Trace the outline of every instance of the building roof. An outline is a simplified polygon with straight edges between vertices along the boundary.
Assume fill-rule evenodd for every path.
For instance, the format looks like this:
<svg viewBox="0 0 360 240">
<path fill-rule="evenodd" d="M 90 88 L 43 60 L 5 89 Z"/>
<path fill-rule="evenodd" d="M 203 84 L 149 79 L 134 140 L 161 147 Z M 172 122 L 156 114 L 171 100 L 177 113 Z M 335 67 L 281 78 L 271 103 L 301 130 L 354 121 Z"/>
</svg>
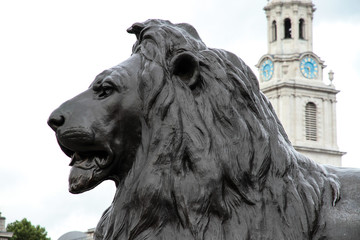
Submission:
<svg viewBox="0 0 360 240">
<path fill-rule="evenodd" d="M 77 231 L 72 231 L 67 233 L 66 233 L 61 236 L 58 240 L 85 240 L 87 239 L 87 235 L 83 232 Z"/>
<path fill-rule="evenodd" d="M 271 0 L 270 3 L 279 3 L 277 2 L 281 3 L 282 1 L 282 3 L 293 2 L 297 2 L 308 3 L 312 3 L 312 0 Z"/>
</svg>

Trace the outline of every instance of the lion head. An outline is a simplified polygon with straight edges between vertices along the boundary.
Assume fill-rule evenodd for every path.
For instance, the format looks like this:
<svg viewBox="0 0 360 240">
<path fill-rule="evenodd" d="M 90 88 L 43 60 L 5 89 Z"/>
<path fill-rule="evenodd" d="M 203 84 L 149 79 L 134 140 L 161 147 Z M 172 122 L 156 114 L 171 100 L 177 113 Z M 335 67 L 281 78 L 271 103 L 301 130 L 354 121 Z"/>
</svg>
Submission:
<svg viewBox="0 0 360 240">
<path fill-rule="evenodd" d="M 71 159 L 70 166 L 72 167 L 69 179 L 69 190 L 73 193 L 80 193 L 93 188 L 103 181 L 111 178 L 118 185 L 127 174 L 131 166 L 140 143 L 141 135 L 141 125 L 140 121 L 141 109 L 141 101 L 137 89 L 138 88 L 137 75 L 133 70 L 133 65 L 140 65 L 141 61 L 140 56 L 134 55 L 120 65 L 105 71 L 98 75 L 88 90 L 61 105 L 58 109 L 53 112 L 49 120 L 49 124 L 56 133 L 57 139 L 61 148 Z"/>
<path fill-rule="evenodd" d="M 60 147 L 71 159 L 70 192 L 79 193 L 90 189 L 107 179 L 116 181 L 117 189 L 113 203 L 105 212 L 96 229 L 96 239 L 271 239 L 308 239 L 321 231 L 319 217 L 324 196 L 330 192 L 333 205 L 339 197 L 339 185 L 337 179 L 323 168 L 295 151 L 290 142 L 270 103 L 260 91 L 257 79 L 248 66 L 233 54 L 226 51 L 206 47 L 193 27 L 187 24 L 175 24 L 161 20 L 149 20 L 143 23 L 136 23 L 127 31 L 136 35 L 137 40 L 133 47 L 132 56 L 124 62 L 98 75 L 88 90 L 61 105 L 49 118 L 49 124 L 55 131 Z M 295 223 L 300 228 L 293 228 Z"/>
</svg>

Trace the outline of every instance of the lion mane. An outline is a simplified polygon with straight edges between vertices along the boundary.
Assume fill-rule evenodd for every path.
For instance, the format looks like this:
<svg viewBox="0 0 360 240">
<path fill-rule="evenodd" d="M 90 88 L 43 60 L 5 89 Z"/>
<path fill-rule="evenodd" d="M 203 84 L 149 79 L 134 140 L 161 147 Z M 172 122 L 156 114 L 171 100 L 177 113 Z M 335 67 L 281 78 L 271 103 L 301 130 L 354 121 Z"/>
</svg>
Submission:
<svg viewBox="0 0 360 240">
<path fill-rule="evenodd" d="M 323 167 L 295 151 L 286 134 L 269 101 L 261 92 L 255 75 L 243 61 L 230 52 L 206 47 L 193 27 L 187 24 L 175 24 L 162 20 L 149 20 L 143 23 L 136 23 L 127 31 L 136 35 L 137 40 L 133 48 L 133 54 L 141 54 L 142 63 L 138 70 L 139 82 L 138 90 L 142 101 L 142 140 L 131 169 L 123 181 L 119 184 L 112 204 L 104 213 L 96 229 L 95 239 L 164 239 L 184 240 L 217 239 L 229 240 L 258 239 L 310 239 L 317 238 L 326 226 L 322 219 L 322 205 L 335 205 L 339 199 L 340 185 L 336 176 L 330 173 Z M 172 72 L 173 57 L 186 51 L 198 61 L 198 75 L 194 84 L 188 84 Z"/>
</svg>

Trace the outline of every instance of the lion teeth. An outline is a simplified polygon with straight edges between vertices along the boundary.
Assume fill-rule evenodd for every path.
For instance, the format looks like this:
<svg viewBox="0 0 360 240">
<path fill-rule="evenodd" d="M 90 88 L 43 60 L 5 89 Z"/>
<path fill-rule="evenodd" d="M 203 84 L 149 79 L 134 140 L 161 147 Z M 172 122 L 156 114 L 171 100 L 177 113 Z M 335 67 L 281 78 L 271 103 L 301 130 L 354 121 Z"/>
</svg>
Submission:
<svg viewBox="0 0 360 240">
<path fill-rule="evenodd" d="M 106 157 L 102 156 L 90 156 L 90 153 L 80 153 L 76 152 L 72 154 L 71 159 L 69 166 L 73 166 L 78 167 L 85 169 L 90 168 L 95 165 L 99 168 L 101 169 L 106 168 L 108 162 Z"/>
<path fill-rule="evenodd" d="M 76 161 L 75 157 L 76 153 L 74 153 L 71 157 L 71 161 L 69 165 L 69 166 L 73 166 L 74 165 Z"/>
<path fill-rule="evenodd" d="M 71 161 L 69 165 L 69 166 L 73 166 L 77 161 L 81 160 L 81 156 L 76 152 L 74 153 L 73 154 L 71 158 Z"/>
<path fill-rule="evenodd" d="M 103 158 L 95 157 L 94 160 L 96 164 L 100 169 L 101 167 L 101 169 L 106 167 L 106 159 Z"/>
<path fill-rule="evenodd" d="M 102 168 L 102 166 L 100 162 L 100 159 L 97 157 L 95 157 L 94 160 L 96 164 L 99 168 Z"/>
</svg>

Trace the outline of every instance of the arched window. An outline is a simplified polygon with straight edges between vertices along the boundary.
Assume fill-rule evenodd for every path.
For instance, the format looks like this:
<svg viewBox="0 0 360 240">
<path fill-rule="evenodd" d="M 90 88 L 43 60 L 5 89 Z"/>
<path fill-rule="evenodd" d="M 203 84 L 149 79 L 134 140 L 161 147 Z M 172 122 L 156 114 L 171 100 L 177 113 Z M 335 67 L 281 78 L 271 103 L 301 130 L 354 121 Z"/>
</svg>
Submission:
<svg viewBox="0 0 360 240">
<path fill-rule="evenodd" d="M 305 126 L 306 140 L 315 141 L 317 141 L 317 110 L 316 106 L 313 102 L 309 102 L 306 104 L 305 111 Z"/>
<path fill-rule="evenodd" d="M 277 29 L 276 22 L 275 19 L 272 23 L 272 41 L 276 41 L 277 39 Z"/>
<path fill-rule="evenodd" d="M 292 38 L 291 34 L 292 32 L 291 24 L 291 20 L 288 18 L 287 17 L 284 21 L 284 37 L 285 39 L 290 38 Z"/>
<path fill-rule="evenodd" d="M 300 19 L 299 22 L 299 38 L 301 39 L 305 39 L 304 34 L 305 32 L 304 19 Z"/>
</svg>

